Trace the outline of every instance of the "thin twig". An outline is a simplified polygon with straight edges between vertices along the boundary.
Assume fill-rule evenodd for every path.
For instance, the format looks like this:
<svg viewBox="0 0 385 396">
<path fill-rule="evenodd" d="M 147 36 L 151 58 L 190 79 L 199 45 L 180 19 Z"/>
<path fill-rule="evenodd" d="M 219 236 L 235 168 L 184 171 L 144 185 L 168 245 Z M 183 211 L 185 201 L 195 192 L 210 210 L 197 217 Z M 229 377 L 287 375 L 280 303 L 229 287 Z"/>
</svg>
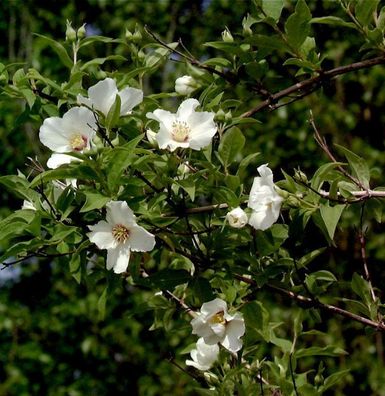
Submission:
<svg viewBox="0 0 385 396">
<path fill-rule="evenodd" d="M 198 60 L 190 55 L 186 55 L 186 54 L 178 50 L 173 48 L 166 43 L 157 36 L 145 25 L 144 29 L 154 40 L 165 48 L 174 53 L 180 56 L 186 60 L 191 64 L 195 66 L 210 72 L 211 73 L 216 74 L 232 84 L 234 84 L 239 80 L 235 74 L 228 72 L 224 73 L 210 66 L 206 65 L 202 63 Z"/>
<path fill-rule="evenodd" d="M 361 207 L 359 237 L 361 257 L 364 271 L 365 278 L 368 283 L 369 288 L 372 299 L 374 303 L 376 302 L 376 298 L 374 290 L 372 285 L 371 278 L 368 268 L 367 258 L 366 251 L 366 243 L 364 225 L 364 221 L 365 201 Z"/>
<path fill-rule="evenodd" d="M 367 190 L 358 179 L 354 178 L 350 173 L 346 171 L 346 169 L 341 166 L 332 153 L 329 148 L 324 137 L 322 137 L 317 127 L 316 127 L 312 112 L 310 112 L 310 117 L 309 121 L 314 131 L 315 140 L 319 145 L 332 162 L 337 164 L 336 167 L 343 175 L 349 179 L 360 188 L 363 190 Z"/>
<path fill-rule="evenodd" d="M 311 307 L 318 308 L 327 312 L 339 315 L 352 320 L 356 321 L 365 325 L 376 329 L 385 332 L 385 323 L 381 322 L 377 322 L 343 309 L 333 305 L 327 304 L 317 300 L 304 296 L 274 285 L 267 284 L 266 287 L 271 290 L 285 296 Z M 257 283 L 253 280 L 244 276 L 238 274 L 234 274 L 235 278 L 251 285 L 251 286 L 258 287 Z"/>
<path fill-rule="evenodd" d="M 378 57 L 358 62 L 343 66 L 340 66 L 323 72 L 306 80 L 299 82 L 272 95 L 267 99 L 258 104 L 257 106 L 241 115 L 244 118 L 250 117 L 262 110 L 270 107 L 281 99 L 297 92 L 302 92 L 301 95 L 305 96 L 311 93 L 315 86 L 319 87 L 319 86 L 337 76 L 362 69 L 385 63 L 385 56 Z"/>
</svg>

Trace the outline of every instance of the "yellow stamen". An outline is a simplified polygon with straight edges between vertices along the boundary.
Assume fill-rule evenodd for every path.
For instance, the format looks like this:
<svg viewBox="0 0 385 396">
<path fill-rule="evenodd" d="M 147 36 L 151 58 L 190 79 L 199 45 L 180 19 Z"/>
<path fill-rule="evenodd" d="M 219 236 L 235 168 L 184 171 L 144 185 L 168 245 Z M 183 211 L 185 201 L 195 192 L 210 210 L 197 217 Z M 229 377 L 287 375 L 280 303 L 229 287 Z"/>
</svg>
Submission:
<svg viewBox="0 0 385 396">
<path fill-rule="evenodd" d="M 225 312 L 221 311 L 217 313 L 210 319 L 210 323 L 213 324 L 225 324 L 226 322 L 226 320 L 224 318 L 224 313 Z"/>
<path fill-rule="evenodd" d="M 80 151 L 84 149 L 87 145 L 87 138 L 79 133 L 75 133 L 70 137 L 69 142 L 71 146 L 74 151 Z"/>
<path fill-rule="evenodd" d="M 181 142 L 179 143 L 187 142 L 189 138 L 189 134 L 191 131 L 191 129 L 186 122 L 182 121 L 174 121 L 172 125 L 172 136 L 175 142 Z"/>
<path fill-rule="evenodd" d="M 112 234 L 115 240 L 119 243 L 124 243 L 129 238 L 130 234 L 130 232 L 128 228 L 121 224 L 116 224 L 112 229 Z"/>
</svg>

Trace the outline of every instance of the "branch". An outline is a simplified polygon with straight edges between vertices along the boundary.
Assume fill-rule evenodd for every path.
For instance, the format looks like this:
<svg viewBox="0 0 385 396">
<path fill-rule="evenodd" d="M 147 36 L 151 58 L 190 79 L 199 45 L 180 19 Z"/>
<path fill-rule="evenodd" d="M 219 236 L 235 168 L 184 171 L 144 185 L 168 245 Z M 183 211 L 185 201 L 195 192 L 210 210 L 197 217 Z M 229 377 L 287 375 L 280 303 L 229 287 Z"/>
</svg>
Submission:
<svg viewBox="0 0 385 396">
<path fill-rule="evenodd" d="M 166 43 L 158 37 L 146 26 L 144 28 L 147 33 L 158 43 L 170 51 L 180 56 L 189 62 L 190 64 L 205 70 L 213 74 L 216 74 L 232 84 L 236 83 L 238 79 L 236 75 L 232 73 L 224 73 L 210 66 L 206 65 L 202 63 L 197 59 L 190 55 L 187 55 L 182 52 L 178 50 L 173 48 Z M 179 39 L 179 45 L 181 42 Z"/>
<path fill-rule="evenodd" d="M 274 110 L 274 103 L 285 97 L 297 92 L 301 93 L 301 97 L 309 94 L 316 88 L 335 77 L 340 75 L 381 64 L 385 64 L 385 56 L 378 57 L 331 69 L 323 72 L 314 77 L 308 79 L 297 83 L 272 95 L 267 99 L 258 104 L 257 106 L 241 115 L 242 118 L 252 117 L 256 113 L 266 108 Z"/>
<path fill-rule="evenodd" d="M 385 323 L 381 322 L 377 322 L 353 313 L 333 305 L 327 304 L 315 299 L 307 297 L 279 287 L 272 285 L 267 284 L 266 287 L 271 290 L 285 296 L 311 307 L 318 308 L 324 311 L 342 316 L 351 320 L 361 323 L 365 325 L 385 332 Z M 234 274 L 235 278 L 255 287 L 258 287 L 256 282 L 251 279 L 244 276 L 238 274 Z"/>
</svg>

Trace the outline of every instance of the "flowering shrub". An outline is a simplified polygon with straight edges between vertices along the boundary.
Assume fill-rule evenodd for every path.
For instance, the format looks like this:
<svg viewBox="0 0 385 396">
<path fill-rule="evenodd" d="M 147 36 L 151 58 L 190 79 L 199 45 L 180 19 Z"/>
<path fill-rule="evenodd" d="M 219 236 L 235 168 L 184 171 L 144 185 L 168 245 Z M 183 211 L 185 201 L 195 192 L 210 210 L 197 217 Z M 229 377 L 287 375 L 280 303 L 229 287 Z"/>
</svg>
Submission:
<svg viewBox="0 0 385 396">
<path fill-rule="evenodd" d="M 340 75 L 384 64 L 384 13 L 375 2 L 340 3 L 350 21 L 331 15 L 313 17 L 305 0 L 298 0 L 293 9 L 282 1 L 257 0 L 253 14 L 245 15 L 241 30 L 234 35 L 226 28 L 219 41 L 205 43 L 217 53 L 213 58 L 195 59 L 181 43 L 167 43 L 149 30 L 127 34 L 126 41 L 97 36 L 85 37 L 85 26 L 76 31 L 67 23 L 67 44 L 47 40 L 68 70 L 68 80 L 59 83 L 34 68 L 16 70 L 8 82 L 13 66 L 2 68 L 7 100 L 22 99 L 38 125 L 34 134 L 52 155 L 44 165 L 43 157 L 33 161 L 33 172 L 0 176 L 0 183 L 20 200 L 20 208 L 0 222 L 1 262 L 8 268 L 34 256 L 65 262 L 76 281 L 87 286 L 90 279 L 104 286 L 97 305 L 102 318 L 116 289 L 125 287 L 137 293 L 148 293 L 138 310 L 152 310 L 154 318 L 153 329 L 179 332 L 174 341 L 173 361 L 215 394 L 255 394 L 270 391 L 276 394 L 322 394 L 347 375 L 347 370 L 335 363 L 345 352 L 342 344 L 328 344 L 328 334 L 323 333 L 322 315 L 342 317 L 359 327 L 385 332 L 379 291 L 373 286 L 367 260 L 364 222 L 382 222 L 384 188 L 373 189 L 369 165 L 363 158 L 345 147 L 330 148 L 317 123 L 317 114 L 310 111 L 308 129 L 328 160 L 308 177 L 302 170 L 286 169 L 285 162 L 268 166 L 263 148 L 257 153 L 251 139 L 264 131 L 258 118 L 264 109 L 273 112 L 307 96 Z M 311 26 L 320 24 L 355 29 L 366 54 L 355 63 L 328 69 L 323 63 Z M 334 273 L 322 263 L 325 245 L 336 246 L 338 227 L 346 227 L 351 218 L 359 219 L 360 269 Z M 149 76 L 162 68 L 175 53 L 183 62 L 185 75 L 176 79 L 173 92 L 150 92 Z M 104 68 L 105 61 L 123 61 L 117 54 L 95 59 L 83 59 L 83 48 L 106 43 L 122 45 L 124 55 L 132 61 L 127 71 Z M 270 56 L 279 57 L 285 71 L 279 78 L 268 65 Z M 276 296 L 273 304 L 283 307 L 279 320 L 275 308 L 266 309 L 267 294 Z M 309 228 L 316 229 L 317 236 L 310 247 L 303 238 Z M 280 91 L 273 90 L 278 78 L 294 80 Z M 373 205 L 373 214 L 365 212 L 365 205 Z M 299 306 L 289 309 L 288 300 Z"/>
</svg>

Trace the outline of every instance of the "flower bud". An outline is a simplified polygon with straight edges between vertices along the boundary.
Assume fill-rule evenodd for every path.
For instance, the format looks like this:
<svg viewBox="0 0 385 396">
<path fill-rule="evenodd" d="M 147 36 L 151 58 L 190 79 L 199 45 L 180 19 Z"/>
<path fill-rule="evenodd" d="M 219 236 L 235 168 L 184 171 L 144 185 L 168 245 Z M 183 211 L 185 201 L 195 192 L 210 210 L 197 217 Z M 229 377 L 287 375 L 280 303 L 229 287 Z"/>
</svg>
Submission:
<svg viewBox="0 0 385 396">
<path fill-rule="evenodd" d="M 287 205 L 294 208 L 299 207 L 300 207 L 300 200 L 296 197 L 294 195 L 290 195 L 286 200 Z"/>
<path fill-rule="evenodd" d="M 188 161 L 186 161 L 179 165 L 179 166 L 177 170 L 178 175 L 180 175 L 182 176 L 191 172 Z"/>
<path fill-rule="evenodd" d="M 133 36 L 132 32 L 127 29 L 126 29 L 125 33 L 125 37 L 127 41 L 128 42 L 134 41 L 133 40 Z"/>
<path fill-rule="evenodd" d="M 155 147 L 156 145 L 157 147 L 157 142 L 155 136 L 156 136 L 156 132 L 152 131 L 151 129 L 147 129 L 146 132 L 146 136 L 150 144 Z"/>
<path fill-rule="evenodd" d="M 221 122 L 225 121 L 226 117 L 226 116 L 225 112 L 221 109 L 219 109 L 216 114 L 215 116 L 215 120 L 219 122 Z"/>
<path fill-rule="evenodd" d="M 231 33 L 227 27 L 222 33 L 221 36 L 222 34 L 222 39 L 225 43 L 226 42 L 230 43 L 234 41 L 233 37 Z"/>
<path fill-rule="evenodd" d="M 226 220 L 228 221 L 230 226 L 234 228 L 242 228 L 247 224 L 248 220 L 247 214 L 239 207 L 238 207 L 228 212 L 226 216 Z"/>
<path fill-rule="evenodd" d="M 134 34 L 132 35 L 132 39 L 133 43 L 137 43 L 141 42 L 142 38 L 142 35 L 138 27 L 139 26 L 136 26 Z"/>
<path fill-rule="evenodd" d="M 68 19 L 66 22 L 66 40 L 70 42 L 75 42 L 77 37 L 76 35 L 76 31 L 72 28 L 71 23 Z"/>
<path fill-rule="evenodd" d="M 77 37 L 78 39 L 82 39 L 82 38 L 86 37 L 86 31 L 85 26 L 86 24 L 84 23 L 77 31 Z"/>
<path fill-rule="evenodd" d="M 197 84 L 194 78 L 190 76 L 186 75 L 176 79 L 175 84 L 175 93 L 176 91 L 179 95 L 183 95 L 185 96 L 189 95 L 197 88 Z"/>
<path fill-rule="evenodd" d="M 306 174 L 299 169 L 297 169 L 296 171 L 295 169 L 294 177 L 296 180 L 305 184 L 308 184 L 308 180 Z"/>
<path fill-rule="evenodd" d="M 232 114 L 230 110 L 229 111 L 225 113 L 225 120 L 226 122 L 230 122 L 232 119 Z"/>
</svg>

